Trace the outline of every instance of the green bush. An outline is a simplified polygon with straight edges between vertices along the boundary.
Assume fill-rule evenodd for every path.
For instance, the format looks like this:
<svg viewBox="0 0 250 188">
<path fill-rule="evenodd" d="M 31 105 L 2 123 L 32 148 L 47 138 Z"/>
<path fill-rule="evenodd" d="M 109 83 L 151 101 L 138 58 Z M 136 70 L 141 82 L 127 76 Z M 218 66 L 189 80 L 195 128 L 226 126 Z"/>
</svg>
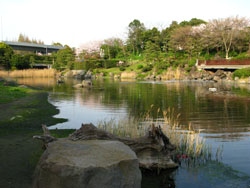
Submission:
<svg viewBox="0 0 250 188">
<path fill-rule="evenodd" d="M 157 62 L 155 65 L 156 69 L 159 70 L 167 70 L 170 65 L 169 62 L 165 61 L 161 61 L 163 62 Z"/>
<path fill-rule="evenodd" d="M 242 68 L 244 69 L 239 69 L 234 72 L 233 74 L 233 78 L 237 77 L 242 78 L 250 77 L 250 68 Z"/>
<path fill-rule="evenodd" d="M 121 71 L 125 71 L 126 69 L 126 68 L 122 66 L 118 69 Z"/>
<path fill-rule="evenodd" d="M 138 66 L 137 64 L 137 69 L 142 69 L 143 67 L 143 65 L 139 64 Z"/>
<path fill-rule="evenodd" d="M 247 53 L 243 53 L 236 55 L 238 56 L 231 58 L 234 59 L 250 59 L 250 54 L 246 52 Z"/>
<path fill-rule="evenodd" d="M 105 60 L 104 63 L 103 67 L 107 69 L 108 68 L 112 68 L 117 66 L 117 60 Z"/>
<path fill-rule="evenodd" d="M 149 65 L 148 65 L 142 68 L 142 72 L 147 72 L 152 70 L 153 66 L 151 64 Z"/>
<path fill-rule="evenodd" d="M 75 67 L 72 69 L 77 70 L 83 70 L 84 68 L 84 63 L 82 62 L 74 62 L 73 65 L 74 63 L 73 67 Z"/>
<path fill-rule="evenodd" d="M 190 67 L 185 67 L 185 70 L 188 72 L 190 72 L 192 68 Z"/>
<path fill-rule="evenodd" d="M 12 67 L 15 67 L 17 69 L 26 69 L 30 68 L 30 64 L 31 64 L 29 60 L 29 58 L 24 58 L 26 57 L 18 54 L 14 54 L 12 57 L 11 62 Z"/>
<path fill-rule="evenodd" d="M 196 59 L 192 58 L 194 59 L 192 59 L 188 61 L 188 66 L 190 67 L 195 66 L 196 62 Z"/>
<path fill-rule="evenodd" d="M 85 60 L 83 63 L 83 69 L 86 70 L 99 68 L 103 68 L 107 69 L 109 68 L 116 67 L 117 65 L 117 60 L 112 60 L 96 59 L 87 59 L 89 60 Z"/>
<path fill-rule="evenodd" d="M 138 74 L 136 77 L 136 79 L 143 79 L 148 75 L 146 74 Z"/>
</svg>

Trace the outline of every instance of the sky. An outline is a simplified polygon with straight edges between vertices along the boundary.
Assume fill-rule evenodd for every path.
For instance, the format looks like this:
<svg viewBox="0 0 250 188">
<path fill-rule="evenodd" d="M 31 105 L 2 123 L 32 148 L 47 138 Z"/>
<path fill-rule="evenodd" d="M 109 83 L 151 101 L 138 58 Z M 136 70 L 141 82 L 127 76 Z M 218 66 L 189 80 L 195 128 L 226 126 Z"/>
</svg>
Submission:
<svg viewBox="0 0 250 188">
<path fill-rule="evenodd" d="M 44 41 L 46 45 L 56 41 L 76 48 L 85 43 L 91 41 L 102 40 L 113 37 L 118 37 L 126 40 L 128 27 L 129 23 L 135 19 L 137 19 L 144 23 L 147 28 L 157 27 L 162 29 L 168 26 L 174 20 L 179 22 L 193 18 L 198 18 L 207 21 L 214 19 L 235 16 L 246 17 L 250 18 L 250 0 L 38 0 L 0 0 L 0 15 L 1 21 L 0 36 L 0 40 L 17 40 L 20 33 L 24 34 L 30 38 Z"/>
</svg>

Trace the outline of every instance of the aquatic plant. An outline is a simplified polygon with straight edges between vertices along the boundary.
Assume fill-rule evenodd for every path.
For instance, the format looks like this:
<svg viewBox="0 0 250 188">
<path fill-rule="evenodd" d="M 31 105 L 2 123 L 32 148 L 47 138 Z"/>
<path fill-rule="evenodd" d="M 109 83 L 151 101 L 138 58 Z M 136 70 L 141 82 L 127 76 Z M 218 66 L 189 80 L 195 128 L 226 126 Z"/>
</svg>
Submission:
<svg viewBox="0 0 250 188">
<path fill-rule="evenodd" d="M 167 110 L 162 111 L 161 109 L 157 109 L 156 112 L 157 113 L 156 118 L 153 118 L 154 106 L 152 104 L 150 110 L 146 114 L 142 114 L 140 118 L 137 119 L 133 118 L 114 119 L 100 121 L 97 126 L 102 129 L 120 137 L 126 137 L 135 138 L 145 136 L 149 126 L 153 124 L 161 127 L 163 132 L 167 135 L 173 145 L 174 144 L 176 147 L 176 151 L 173 157 L 173 159 L 180 162 L 184 161 L 191 164 L 190 161 L 192 161 L 192 164 L 198 163 L 205 162 L 212 159 L 212 147 L 206 143 L 206 140 L 200 134 L 200 130 L 195 130 L 191 124 L 187 125 L 180 125 L 179 120 L 180 114 L 176 114 L 173 109 L 168 108 Z M 218 160 L 221 158 L 223 149 L 219 147 L 216 153 L 215 159 Z"/>
</svg>

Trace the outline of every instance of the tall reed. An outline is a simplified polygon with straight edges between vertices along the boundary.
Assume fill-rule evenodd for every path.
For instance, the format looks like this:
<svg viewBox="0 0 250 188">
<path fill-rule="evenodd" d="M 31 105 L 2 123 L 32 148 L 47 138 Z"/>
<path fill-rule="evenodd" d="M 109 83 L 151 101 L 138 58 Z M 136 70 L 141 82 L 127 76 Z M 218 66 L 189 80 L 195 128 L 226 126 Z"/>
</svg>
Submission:
<svg viewBox="0 0 250 188">
<path fill-rule="evenodd" d="M 174 158 L 179 159 L 186 159 L 194 161 L 206 161 L 212 159 L 212 149 L 211 145 L 206 144 L 206 140 L 201 136 L 199 130 L 195 130 L 191 124 L 185 126 L 179 124 L 179 120 L 180 114 L 175 115 L 174 109 L 167 108 L 167 110 L 161 111 L 161 109 L 157 109 L 157 117 L 153 118 L 152 114 L 154 110 L 153 109 L 153 104 L 150 109 L 146 114 L 142 114 L 140 118 L 136 119 L 131 118 L 125 119 L 119 119 L 103 120 L 98 123 L 98 127 L 118 136 L 125 137 L 135 138 L 145 136 L 147 132 L 149 126 L 153 123 L 157 126 L 161 126 L 163 132 L 167 135 L 171 142 L 171 143 L 175 145 L 177 149 Z M 222 155 L 222 149 L 218 147 L 216 157 L 217 161 Z"/>
<path fill-rule="evenodd" d="M 42 78 L 55 77 L 57 75 L 57 71 L 53 69 L 26 69 L 24 70 L 5 71 L 0 71 L 0 77 L 4 77 L 4 78 L 8 77 L 17 78 L 35 78 L 33 77 Z"/>
</svg>

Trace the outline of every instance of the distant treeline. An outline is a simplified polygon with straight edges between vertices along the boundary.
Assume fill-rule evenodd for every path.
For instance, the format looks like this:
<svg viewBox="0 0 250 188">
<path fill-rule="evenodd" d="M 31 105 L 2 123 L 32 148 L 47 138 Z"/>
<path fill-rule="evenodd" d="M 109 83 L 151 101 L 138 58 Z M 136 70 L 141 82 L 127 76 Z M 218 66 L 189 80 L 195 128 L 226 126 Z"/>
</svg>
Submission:
<svg viewBox="0 0 250 188">
<path fill-rule="evenodd" d="M 237 17 L 229 17 L 222 19 L 215 19 L 208 22 L 200 19 L 194 18 L 189 21 L 183 21 L 179 23 L 174 21 L 167 27 L 161 30 L 155 27 L 151 29 L 145 27 L 143 23 L 136 19 L 129 23 L 127 39 L 124 41 L 118 38 L 112 38 L 104 40 L 99 52 L 88 53 L 87 51 L 83 51 L 80 55 L 80 59 L 93 59 L 89 62 L 93 64 L 94 60 L 99 61 L 99 59 L 114 60 L 123 60 L 128 62 L 135 61 L 143 62 L 148 64 L 156 69 L 166 69 L 170 66 L 193 66 L 195 63 L 195 59 L 207 60 L 210 59 L 243 59 L 250 58 L 249 52 L 250 40 L 250 24 L 249 19 Z"/>
<path fill-rule="evenodd" d="M 44 42 L 40 40 L 35 39 L 31 39 L 27 36 L 21 33 L 20 35 L 19 33 L 18 42 L 19 42 L 35 43 L 36 44 L 44 44 Z"/>
<path fill-rule="evenodd" d="M 243 59 L 250 58 L 250 22 L 248 18 L 235 16 L 221 19 L 215 19 L 208 22 L 200 19 L 194 18 L 189 21 L 183 21 L 179 23 L 175 20 L 167 27 L 161 30 L 155 27 L 148 29 L 143 23 L 136 19 L 129 23 L 127 39 L 124 41 L 118 38 L 112 38 L 104 40 L 99 51 L 90 52 L 83 50 L 77 57 L 78 62 L 76 62 L 76 56 L 74 48 L 65 45 L 66 48 L 61 50 L 49 57 L 39 57 L 28 55 L 21 55 L 21 57 L 13 53 L 12 49 L 1 44 L 0 47 L 0 64 L 8 69 L 12 68 L 27 68 L 26 63 L 30 65 L 38 62 L 51 63 L 51 59 L 54 60 L 53 67 L 60 70 L 67 69 L 84 69 L 107 68 L 115 67 L 120 60 L 127 63 L 146 63 L 148 68 L 145 71 L 154 69 L 155 71 L 160 70 L 164 70 L 171 66 L 184 66 L 188 69 L 194 65 L 196 59 L 204 60 L 229 59 Z M 43 43 L 42 41 L 32 40 L 20 33 L 18 41 L 23 42 Z M 62 45 L 59 43 L 54 43 L 54 45 Z"/>
</svg>

